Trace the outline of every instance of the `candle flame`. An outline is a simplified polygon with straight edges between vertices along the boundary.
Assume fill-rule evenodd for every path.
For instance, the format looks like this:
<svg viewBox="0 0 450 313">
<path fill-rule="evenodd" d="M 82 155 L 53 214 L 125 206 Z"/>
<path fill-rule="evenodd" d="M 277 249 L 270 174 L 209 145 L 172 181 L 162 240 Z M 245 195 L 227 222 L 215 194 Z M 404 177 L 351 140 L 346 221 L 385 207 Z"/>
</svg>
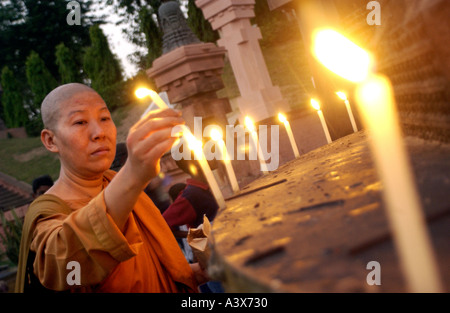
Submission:
<svg viewBox="0 0 450 313">
<path fill-rule="evenodd" d="M 345 93 L 340 91 L 335 93 L 338 95 L 337 96 L 341 99 L 345 101 L 347 100 L 347 97 Z"/>
<path fill-rule="evenodd" d="M 311 99 L 311 104 L 315 110 L 316 109 L 318 112 L 321 109 L 320 104 L 316 99 Z"/>
<path fill-rule="evenodd" d="M 287 122 L 287 118 L 281 113 L 280 114 L 279 112 L 278 117 L 280 121 L 280 122 L 285 123 Z"/>
<path fill-rule="evenodd" d="M 189 170 L 192 175 L 195 176 L 198 174 L 198 170 L 196 166 L 192 164 L 189 165 Z"/>
<path fill-rule="evenodd" d="M 145 97 L 150 95 L 151 94 L 151 90 L 147 88 L 143 87 L 139 88 L 135 91 L 135 93 L 136 97 L 140 99 L 144 98 Z"/>
<path fill-rule="evenodd" d="M 317 59 L 333 72 L 346 79 L 353 82 L 362 82 L 368 76 L 373 63 L 371 57 L 368 52 L 361 48 L 344 36 L 334 30 L 326 29 L 317 31 L 313 34 L 313 53 Z"/>
<path fill-rule="evenodd" d="M 202 157 L 203 153 L 203 151 L 202 142 L 198 140 L 190 133 L 184 133 L 184 136 L 187 141 L 188 147 L 188 148 L 194 152 L 197 158 L 198 159 Z"/>
<path fill-rule="evenodd" d="M 213 128 L 210 133 L 210 136 L 213 141 L 218 141 L 222 139 L 223 138 L 222 134 L 220 130 L 216 128 Z"/>
<path fill-rule="evenodd" d="M 252 119 L 248 116 L 246 116 L 244 120 L 244 123 L 247 128 L 252 132 L 255 131 L 255 127 Z"/>
<path fill-rule="evenodd" d="M 368 116 L 372 119 L 377 120 L 383 120 L 385 124 L 387 120 L 391 120 L 394 113 L 394 108 L 390 107 L 387 109 L 381 111 L 380 106 L 384 105 L 387 106 L 388 104 L 393 103 L 393 97 L 391 84 L 387 78 L 383 76 L 374 76 L 369 77 L 365 83 L 360 86 L 357 90 L 356 94 L 358 101 L 364 105 L 364 112 L 368 112 Z"/>
</svg>

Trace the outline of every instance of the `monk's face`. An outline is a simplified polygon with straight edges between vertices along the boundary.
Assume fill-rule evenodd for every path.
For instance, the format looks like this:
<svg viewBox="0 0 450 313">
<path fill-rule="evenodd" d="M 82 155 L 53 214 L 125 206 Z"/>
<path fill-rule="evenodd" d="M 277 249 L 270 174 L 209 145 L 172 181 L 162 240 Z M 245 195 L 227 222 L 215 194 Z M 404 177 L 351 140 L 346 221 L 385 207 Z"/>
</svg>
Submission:
<svg viewBox="0 0 450 313">
<path fill-rule="evenodd" d="M 59 112 L 54 131 L 54 135 L 53 139 L 63 167 L 76 175 L 88 178 L 100 175 L 111 166 L 115 156 L 116 138 L 116 128 L 113 122 L 109 111 L 104 101 L 96 92 L 90 91 L 85 91 L 77 94 L 62 103 L 58 104 L 57 108 Z"/>
</svg>

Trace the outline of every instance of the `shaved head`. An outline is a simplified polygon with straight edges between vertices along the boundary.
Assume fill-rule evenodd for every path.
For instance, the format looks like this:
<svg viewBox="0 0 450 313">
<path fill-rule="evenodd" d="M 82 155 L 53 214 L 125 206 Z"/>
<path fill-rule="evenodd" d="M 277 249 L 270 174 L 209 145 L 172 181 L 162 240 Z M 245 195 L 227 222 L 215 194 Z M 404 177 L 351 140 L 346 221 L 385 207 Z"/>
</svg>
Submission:
<svg viewBox="0 0 450 313">
<path fill-rule="evenodd" d="M 80 93 L 91 92 L 98 94 L 95 90 L 83 84 L 77 83 L 70 83 L 58 87 L 52 91 L 46 96 L 41 105 L 41 112 L 44 128 L 54 131 L 59 118 L 59 111 L 60 105 L 71 99 L 75 95 Z"/>
</svg>

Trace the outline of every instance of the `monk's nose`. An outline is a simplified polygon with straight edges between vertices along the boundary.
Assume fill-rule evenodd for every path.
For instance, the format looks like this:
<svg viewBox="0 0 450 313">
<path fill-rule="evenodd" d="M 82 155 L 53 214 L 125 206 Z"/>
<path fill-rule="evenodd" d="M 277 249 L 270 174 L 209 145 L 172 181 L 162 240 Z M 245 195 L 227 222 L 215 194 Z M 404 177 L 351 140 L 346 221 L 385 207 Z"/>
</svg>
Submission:
<svg viewBox="0 0 450 313">
<path fill-rule="evenodd" d="M 92 123 L 91 126 L 91 136 L 93 140 L 97 140 L 102 139 L 105 137 L 105 131 L 101 124 L 99 123 Z"/>
</svg>

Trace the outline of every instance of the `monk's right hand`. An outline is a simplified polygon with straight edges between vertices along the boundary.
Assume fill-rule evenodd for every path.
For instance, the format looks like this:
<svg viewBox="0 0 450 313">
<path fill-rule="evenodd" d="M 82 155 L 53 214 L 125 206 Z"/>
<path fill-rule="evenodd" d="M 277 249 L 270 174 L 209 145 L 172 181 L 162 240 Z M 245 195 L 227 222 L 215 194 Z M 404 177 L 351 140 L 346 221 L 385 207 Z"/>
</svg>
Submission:
<svg viewBox="0 0 450 313">
<path fill-rule="evenodd" d="M 172 137 L 172 128 L 178 125 L 184 124 L 184 120 L 181 116 L 181 112 L 170 109 L 152 111 L 134 125 L 130 129 L 127 139 L 128 158 L 124 166 L 125 169 L 132 178 L 146 186 L 150 180 L 158 174 L 160 170 L 160 159 L 166 152 L 170 150 L 172 146 L 178 137 Z"/>
</svg>

